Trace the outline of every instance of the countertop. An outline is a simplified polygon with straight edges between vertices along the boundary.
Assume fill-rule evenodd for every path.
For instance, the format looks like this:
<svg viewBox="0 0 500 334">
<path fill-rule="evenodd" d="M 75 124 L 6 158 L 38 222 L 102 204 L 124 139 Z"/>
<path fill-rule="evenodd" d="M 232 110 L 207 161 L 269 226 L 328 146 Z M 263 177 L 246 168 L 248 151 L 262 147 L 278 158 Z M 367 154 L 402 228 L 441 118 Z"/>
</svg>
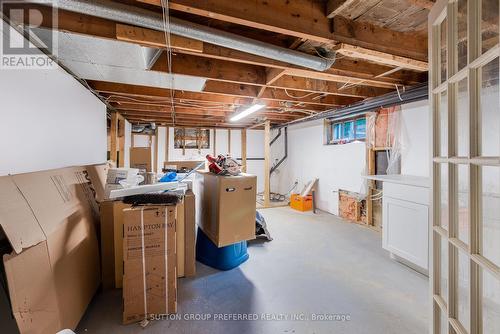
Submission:
<svg viewBox="0 0 500 334">
<path fill-rule="evenodd" d="M 368 175 L 364 176 L 364 178 L 371 180 L 401 184 L 421 187 L 430 188 L 431 181 L 429 177 L 426 177 L 410 175 L 392 174 L 394 175 Z"/>
</svg>

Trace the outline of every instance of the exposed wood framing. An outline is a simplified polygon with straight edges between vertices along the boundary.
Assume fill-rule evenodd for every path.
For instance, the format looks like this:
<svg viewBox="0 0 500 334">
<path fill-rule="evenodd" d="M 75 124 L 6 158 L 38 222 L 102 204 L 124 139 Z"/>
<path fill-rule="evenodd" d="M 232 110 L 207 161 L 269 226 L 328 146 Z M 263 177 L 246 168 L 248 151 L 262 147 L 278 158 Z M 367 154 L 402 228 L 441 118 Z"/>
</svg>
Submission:
<svg viewBox="0 0 500 334">
<path fill-rule="evenodd" d="M 242 129 L 241 132 L 241 156 L 242 172 L 246 173 L 247 171 L 247 133 L 246 129 Z"/>
<path fill-rule="evenodd" d="M 329 0 L 327 3 L 326 11 L 326 15 L 328 18 L 332 18 L 338 15 L 350 5 L 357 0 Z"/>
<path fill-rule="evenodd" d="M 271 138 L 270 131 L 270 122 L 269 120 L 265 122 L 264 137 L 264 207 L 270 207 L 270 142 Z"/>
<path fill-rule="evenodd" d="M 159 34 L 152 30 L 146 29 L 138 29 L 132 26 L 121 24 L 116 24 L 116 39 L 118 40 L 151 46 L 162 48 L 166 45 L 164 32 Z M 170 39 L 170 45 L 175 50 L 181 51 L 181 50 L 199 53 L 203 52 L 203 42 L 196 40 L 171 34 Z M 147 41 L 147 43 L 143 43 L 143 41 Z"/>
<path fill-rule="evenodd" d="M 375 62 L 382 63 L 398 67 L 405 68 L 418 71 L 428 71 L 428 63 L 426 62 L 390 54 L 384 53 L 378 51 L 370 50 L 360 47 L 342 43 L 336 46 L 336 51 L 341 54 L 353 58 L 358 58 Z"/>
<path fill-rule="evenodd" d="M 117 148 L 118 138 L 118 113 L 116 112 L 111 112 L 111 117 L 110 138 L 110 160 L 115 162 L 116 164 L 118 159 L 117 158 L 118 152 Z"/>
<path fill-rule="evenodd" d="M 169 156 L 170 138 L 170 127 L 168 126 L 166 127 L 165 142 L 165 161 L 169 161 Z"/>
<path fill-rule="evenodd" d="M 328 43 L 334 40 L 383 52 L 394 53 L 422 60 L 427 59 L 427 39 L 422 35 L 417 42 L 414 35 L 412 40 L 404 39 L 405 35 L 365 23 L 360 23 L 344 19 L 337 21 L 337 16 L 333 21 L 333 34 L 331 30 L 330 19 L 326 17 L 324 4 L 319 1 L 304 0 L 284 1 L 262 1 L 257 2 L 251 1 L 246 2 L 227 0 L 212 0 L 208 1 L 186 0 L 170 0 L 169 4 L 171 9 L 207 17 L 214 19 L 311 40 L 323 43 Z M 379 35 L 382 32 L 391 34 L 392 40 L 380 41 Z M 161 6 L 161 0 L 139 0 L 145 3 Z"/>
<path fill-rule="evenodd" d="M 153 154 L 154 152 L 154 167 L 152 168 L 154 172 L 158 172 L 158 164 L 159 148 L 159 144 L 158 146 L 159 140 L 158 136 L 159 134 L 158 127 L 156 127 L 155 133 L 154 137 L 155 137 L 154 141 L 155 147 Z"/>
</svg>

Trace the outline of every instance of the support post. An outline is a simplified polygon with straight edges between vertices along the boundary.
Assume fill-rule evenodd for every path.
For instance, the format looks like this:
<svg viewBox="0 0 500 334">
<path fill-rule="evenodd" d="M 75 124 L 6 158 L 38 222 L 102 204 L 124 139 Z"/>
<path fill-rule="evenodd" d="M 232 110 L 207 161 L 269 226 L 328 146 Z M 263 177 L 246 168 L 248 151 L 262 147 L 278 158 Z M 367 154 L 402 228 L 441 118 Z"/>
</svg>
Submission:
<svg viewBox="0 0 500 334">
<path fill-rule="evenodd" d="M 247 171 L 247 134 L 246 129 L 242 129 L 241 132 L 241 154 L 242 172 L 246 173 Z"/>
<path fill-rule="evenodd" d="M 114 112 L 111 112 L 111 118 L 110 139 L 110 160 L 113 161 L 118 164 L 117 159 L 117 153 L 118 131 L 118 113 Z"/>
<path fill-rule="evenodd" d="M 265 123 L 264 144 L 264 206 L 269 208 L 270 204 L 270 122 L 268 119 Z"/>
<path fill-rule="evenodd" d="M 155 140 L 154 159 L 154 166 L 153 171 L 157 173 L 158 173 L 158 157 L 159 149 L 158 145 L 159 141 L 158 134 L 159 134 L 158 127 L 156 127 L 155 132 Z"/>
<path fill-rule="evenodd" d="M 169 145 L 170 143 L 169 138 L 170 140 L 169 131 L 170 127 L 168 126 L 166 126 L 166 130 L 165 147 L 165 161 L 169 161 Z"/>
</svg>

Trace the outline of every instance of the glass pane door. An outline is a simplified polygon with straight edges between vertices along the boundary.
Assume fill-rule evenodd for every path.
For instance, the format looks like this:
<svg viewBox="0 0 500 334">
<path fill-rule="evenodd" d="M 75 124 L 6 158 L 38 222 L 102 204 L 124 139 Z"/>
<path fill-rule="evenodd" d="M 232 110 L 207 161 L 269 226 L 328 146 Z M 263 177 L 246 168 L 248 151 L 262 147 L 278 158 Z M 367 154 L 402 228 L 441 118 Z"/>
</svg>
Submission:
<svg viewBox="0 0 500 334">
<path fill-rule="evenodd" d="M 432 108 L 432 182 L 433 186 L 431 227 L 431 284 L 433 316 L 430 331 L 434 334 L 500 334 L 500 91 L 499 0 L 438 0 L 429 14 L 429 32 L 430 104 Z"/>
</svg>

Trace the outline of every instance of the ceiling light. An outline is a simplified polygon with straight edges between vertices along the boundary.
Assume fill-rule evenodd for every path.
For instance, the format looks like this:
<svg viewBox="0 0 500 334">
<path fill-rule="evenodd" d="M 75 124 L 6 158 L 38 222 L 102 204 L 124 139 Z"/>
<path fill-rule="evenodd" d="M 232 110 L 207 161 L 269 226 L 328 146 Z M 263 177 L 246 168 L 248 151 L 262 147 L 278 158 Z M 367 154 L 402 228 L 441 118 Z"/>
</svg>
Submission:
<svg viewBox="0 0 500 334">
<path fill-rule="evenodd" d="M 246 117 L 251 114 L 265 107 L 265 104 L 254 104 L 254 105 L 247 107 L 249 108 L 244 109 L 240 112 L 233 116 L 230 120 L 230 121 L 235 122 L 242 119 L 242 118 Z"/>
</svg>

